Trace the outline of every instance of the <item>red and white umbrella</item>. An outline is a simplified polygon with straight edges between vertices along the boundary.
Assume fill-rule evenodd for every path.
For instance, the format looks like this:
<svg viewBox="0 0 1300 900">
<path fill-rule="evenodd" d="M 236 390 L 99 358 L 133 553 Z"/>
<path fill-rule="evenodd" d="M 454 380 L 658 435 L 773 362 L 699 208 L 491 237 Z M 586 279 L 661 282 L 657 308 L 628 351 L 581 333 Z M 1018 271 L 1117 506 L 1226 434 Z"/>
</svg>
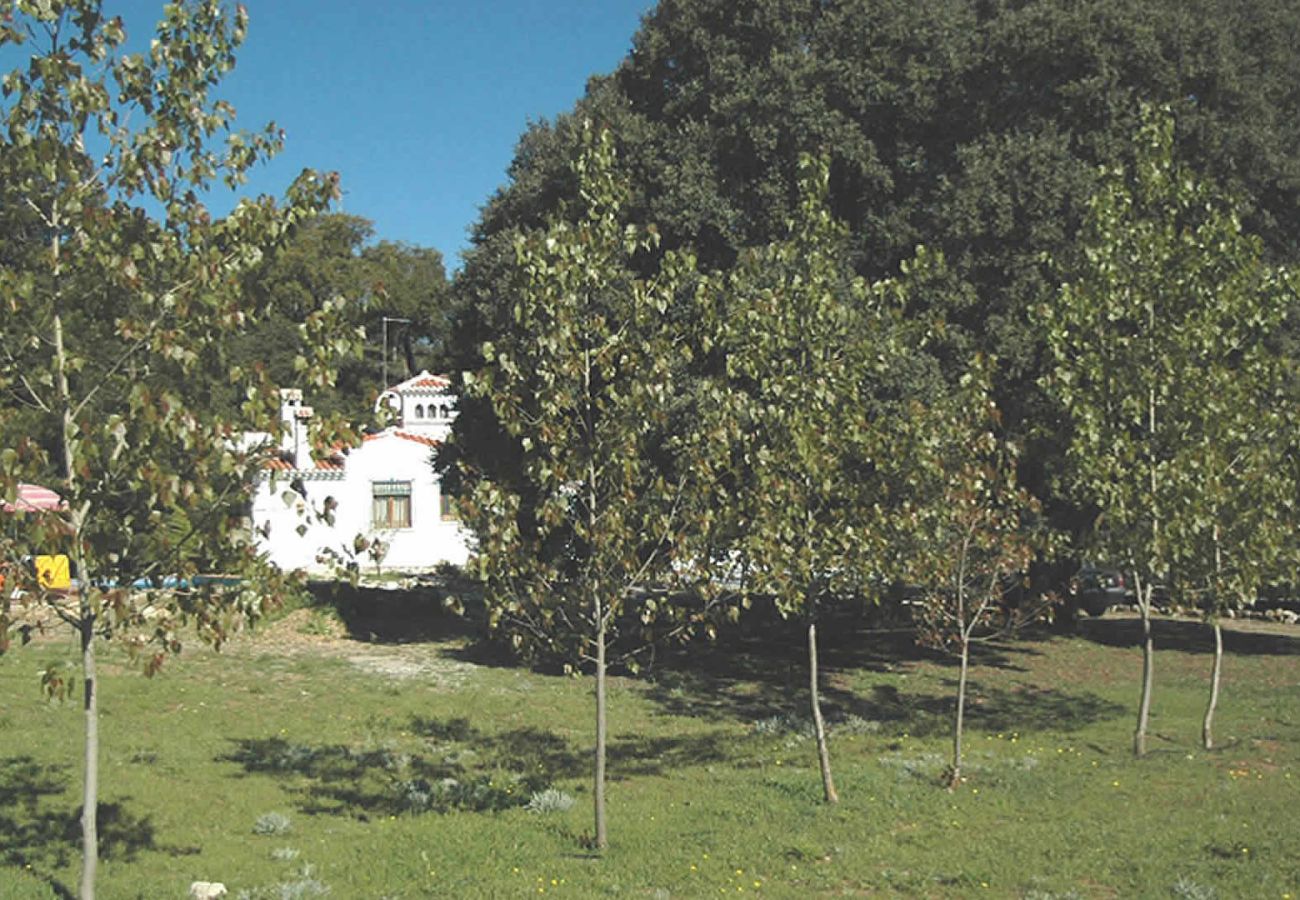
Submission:
<svg viewBox="0 0 1300 900">
<path fill-rule="evenodd" d="M 5 512 L 26 512 L 50 510 L 56 510 L 64 508 L 64 503 L 59 494 L 48 488 L 34 484 L 20 483 L 17 490 L 17 494 L 13 503 L 0 501 L 0 508 Z"/>
</svg>

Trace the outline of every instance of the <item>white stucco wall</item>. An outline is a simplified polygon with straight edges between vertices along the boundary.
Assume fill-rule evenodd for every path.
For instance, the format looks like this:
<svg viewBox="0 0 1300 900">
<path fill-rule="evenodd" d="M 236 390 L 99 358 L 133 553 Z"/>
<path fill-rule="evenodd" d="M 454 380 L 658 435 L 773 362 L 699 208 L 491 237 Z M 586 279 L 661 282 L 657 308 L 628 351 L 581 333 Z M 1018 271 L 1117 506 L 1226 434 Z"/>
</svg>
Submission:
<svg viewBox="0 0 1300 900">
<path fill-rule="evenodd" d="M 434 446 L 446 437 L 457 412 L 449 380 L 425 371 L 383 392 L 377 405 L 388 406 L 397 424 L 365 438 L 362 444 L 325 463 L 310 458 L 310 407 L 302 406 L 303 392 L 291 389 L 281 391 L 282 431 L 277 461 L 261 475 L 255 489 L 251 513 L 255 541 L 272 562 L 285 571 L 300 569 L 323 574 L 352 559 L 365 570 L 373 571 L 374 562 L 367 553 L 354 550 L 357 535 L 389 545 L 380 566 L 386 571 L 422 571 L 446 562 L 463 565 L 469 557 L 469 534 L 454 520 L 442 520 L 439 484 L 431 465 Z M 375 482 L 410 482 L 411 526 L 397 530 L 372 523 Z M 332 525 L 320 519 L 330 497 L 335 502 Z M 270 435 L 246 437 L 268 444 Z M 333 550 L 333 563 L 320 557 Z"/>
<path fill-rule="evenodd" d="M 468 557 L 468 540 L 458 522 L 442 520 L 438 481 L 431 466 L 432 447 L 394 427 L 371 437 L 345 455 L 342 470 L 266 471 L 258 482 L 251 514 L 257 542 L 277 566 L 287 571 L 300 568 L 312 572 L 326 572 L 330 565 L 317 559 L 327 549 L 335 551 L 341 560 L 348 560 L 357 535 L 386 542 L 390 547 L 382 563 L 383 570 L 418 571 L 430 569 L 442 562 L 464 564 Z M 411 527 L 402 529 L 377 529 L 372 521 L 374 481 L 409 481 L 411 485 Z M 332 526 L 311 515 L 299 515 L 304 509 L 323 510 L 328 496 L 337 503 Z M 372 570 L 372 560 L 362 552 L 355 561 L 365 570 Z M 294 492 L 291 485 L 296 479 L 305 490 L 305 498 Z"/>
</svg>

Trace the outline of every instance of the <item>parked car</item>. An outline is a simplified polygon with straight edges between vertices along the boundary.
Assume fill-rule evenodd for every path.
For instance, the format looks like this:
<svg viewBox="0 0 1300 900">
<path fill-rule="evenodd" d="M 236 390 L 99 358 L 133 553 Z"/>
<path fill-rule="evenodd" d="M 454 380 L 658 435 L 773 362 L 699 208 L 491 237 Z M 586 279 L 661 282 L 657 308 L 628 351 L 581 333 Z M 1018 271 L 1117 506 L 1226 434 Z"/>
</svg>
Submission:
<svg viewBox="0 0 1300 900">
<path fill-rule="evenodd" d="M 1127 603 L 1128 593 L 1123 573 L 1116 569 L 1101 567 L 1086 561 L 1069 581 L 1069 595 L 1077 607 L 1083 609 L 1091 616 L 1100 616 L 1110 607 Z"/>
</svg>

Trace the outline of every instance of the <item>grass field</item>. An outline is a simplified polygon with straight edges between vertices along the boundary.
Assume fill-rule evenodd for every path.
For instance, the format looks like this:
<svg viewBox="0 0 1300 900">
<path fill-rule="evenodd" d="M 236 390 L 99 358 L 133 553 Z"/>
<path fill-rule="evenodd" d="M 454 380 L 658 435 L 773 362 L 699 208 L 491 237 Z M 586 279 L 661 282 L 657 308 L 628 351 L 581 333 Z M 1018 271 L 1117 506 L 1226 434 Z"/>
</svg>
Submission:
<svg viewBox="0 0 1300 900">
<path fill-rule="evenodd" d="M 1136 620 L 1111 614 L 1066 638 L 1045 633 L 986 651 L 974 670 L 965 785 L 952 794 L 936 786 L 945 764 L 954 667 L 913 650 L 905 634 L 843 625 L 825 651 L 832 752 L 842 803 L 821 806 L 814 745 L 804 731 L 805 678 L 797 632 L 703 645 L 664 659 L 646 677 L 613 680 L 609 852 L 597 859 L 584 848 L 591 817 L 588 779 L 592 713 L 588 681 L 535 672 L 487 655 L 444 620 L 352 622 L 350 638 L 326 612 L 301 610 L 255 636 L 242 637 L 220 654 L 191 648 L 153 680 L 140 677 L 116 651 L 104 654 L 101 898 L 183 898 L 192 880 L 223 881 L 233 897 L 306 898 L 595 896 L 698 897 L 734 894 L 801 896 L 1300 898 L 1300 630 L 1228 631 L 1225 691 L 1216 728 L 1223 748 L 1206 754 L 1197 744 L 1210 660 L 1208 632 L 1198 623 L 1158 620 L 1153 753 L 1135 762 L 1129 750 L 1140 663 Z M 81 725 L 78 703 L 45 703 L 37 674 L 51 661 L 76 657 L 71 639 L 48 638 L 0 658 L 0 898 L 59 898 L 76 884 Z"/>
</svg>

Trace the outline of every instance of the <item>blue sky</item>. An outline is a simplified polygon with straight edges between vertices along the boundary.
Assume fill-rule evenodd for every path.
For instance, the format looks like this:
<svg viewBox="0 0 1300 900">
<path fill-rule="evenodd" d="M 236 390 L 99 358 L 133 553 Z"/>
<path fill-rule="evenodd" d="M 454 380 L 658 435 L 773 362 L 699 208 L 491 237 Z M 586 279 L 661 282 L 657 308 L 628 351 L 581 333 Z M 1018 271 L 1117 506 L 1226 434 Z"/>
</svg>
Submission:
<svg viewBox="0 0 1300 900">
<path fill-rule="evenodd" d="M 250 178 L 249 193 L 280 193 L 303 167 L 341 172 L 344 210 L 374 220 L 377 238 L 435 247 L 444 254 L 449 271 L 454 269 L 480 207 L 503 182 L 517 141 L 529 122 L 566 112 L 583 92 L 589 75 L 611 72 L 628 51 L 642 15 L 655 5 L 651 0 L 257 0 L 243 0 L 250 16 L 249 35 L 220 94 L 236 105 L 240 128 L 257 129 L 273 118 L 287 133 L 285 152 Z M 105 0 L 106 11 L 122 10 L 132 44 L 151 35 L 162 0 Z"/>
</svg>

